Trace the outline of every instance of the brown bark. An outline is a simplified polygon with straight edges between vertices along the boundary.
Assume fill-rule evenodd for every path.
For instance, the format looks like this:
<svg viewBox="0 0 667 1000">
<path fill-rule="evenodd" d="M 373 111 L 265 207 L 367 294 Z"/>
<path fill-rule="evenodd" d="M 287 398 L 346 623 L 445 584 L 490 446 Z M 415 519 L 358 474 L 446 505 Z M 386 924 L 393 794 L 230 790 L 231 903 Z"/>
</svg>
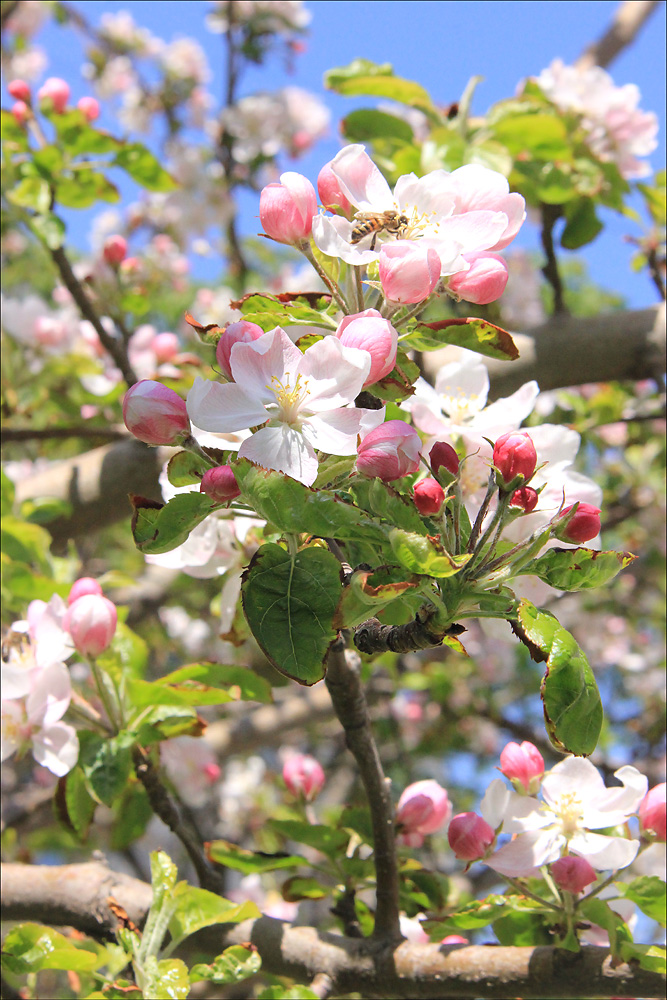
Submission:
<svg viewBox="0 0 667 1000">
<path fill-rule="evenodd" d="M 601 37 L 586 48 L 575 64 L 580 68 L 585 69 L 595 65 L 606 68 L 623 49 L 633 42 L 635 37 L 646 21 L 660 6 L 661 0 L 624 0 L 618 7 L 609 27 Z"/>
</svg>

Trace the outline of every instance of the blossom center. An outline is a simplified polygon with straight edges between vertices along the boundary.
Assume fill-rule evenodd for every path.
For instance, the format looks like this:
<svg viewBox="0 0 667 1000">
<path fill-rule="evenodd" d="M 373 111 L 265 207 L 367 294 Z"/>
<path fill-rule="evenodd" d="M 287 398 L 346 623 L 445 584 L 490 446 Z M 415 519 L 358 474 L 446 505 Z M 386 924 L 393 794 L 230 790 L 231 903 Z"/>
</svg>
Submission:
<svg viewBox="0 0 667 1000">
<path fill-rule="evenodd" d="M 478 395 L 474 393 L 468 394 L 461 389 L 457 389 L 456 394 L 443 394 L 443 409 L 447 414 L 453 423 L 461 425 L 470 421 L 481 409 Z"/>
<path fill-rule="evenodd" d="M 425 234 L 428 229 L 432 235 L 437 234 L 438 228 L 438 224 L 437 220 L 438 214 L 435 210 L 431 212 L 422 211 L 415 205 L 411 206 L 407 205 L 399 211 L 408 219 L 408 224 L 401 229 L 401 238 L 411 240 L 417 239 Z"/>
<path fill-rule="evenodd" d="M 562 794 L 558 803 L 557 812 L 559 816 L 561 828 L 565 837 L 570 838 L 580 829 L 581 821 L 583 817 L 583 803 L 576 793 L 571 792 Z"/>
<path fill-rule="evenodd" d="M 307 379 L 302 380 L 302 376 L 297 374 L 293 389 L 291 385 L 289 375 L 284 377 L 284 381 L 275 376 L 271 377 L 271 384 L 267 386 L 275 395 L 278 408 L 277 419 L 292 426 L 300 424 L 298 413 L 309 393 Z"/>
</svg>

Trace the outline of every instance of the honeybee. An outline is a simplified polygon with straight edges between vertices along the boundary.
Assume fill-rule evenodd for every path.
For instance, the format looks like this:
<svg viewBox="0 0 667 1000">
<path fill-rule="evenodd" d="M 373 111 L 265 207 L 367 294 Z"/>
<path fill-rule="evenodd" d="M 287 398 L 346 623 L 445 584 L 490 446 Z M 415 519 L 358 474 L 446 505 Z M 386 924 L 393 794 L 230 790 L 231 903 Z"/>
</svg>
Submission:
<svg viewBox="0 0 667 1000">
<path fill-rule="evenodd" d="M 377 237 L 383 231 L 400 235 L 409 222 L 408 217 L 394 210 L 390 210 L 380 213 L 357 212 L 355 216 L 357 223 L 350 236 L 350 244 L 355 245 L 367 236 L 372 233 L 373 235 L 369 249 L 374 251 Z"/>
</svg>

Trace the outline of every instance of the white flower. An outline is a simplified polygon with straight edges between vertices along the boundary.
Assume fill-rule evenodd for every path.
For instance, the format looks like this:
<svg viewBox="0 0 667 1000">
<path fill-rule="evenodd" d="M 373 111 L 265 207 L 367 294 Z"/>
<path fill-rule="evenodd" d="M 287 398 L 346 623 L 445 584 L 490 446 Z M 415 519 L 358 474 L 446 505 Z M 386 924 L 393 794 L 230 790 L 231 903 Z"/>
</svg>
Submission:
<svg viewBox="0 0 667 1000">
<path fill-rule="evenodd" d="M 36 761 L 58 776 L 68 773 L 77 761 L 79 746 L 75 729 L 60 721 L 68 707 L 71 696 L 71 684 L 68 671 L 64 663 L 57 662 L 29 674 L 30 689 L 25 697 L 3 699 L 2 706 L 1 749 L 0 757 L 3 761 L 17 752 L 22 752 L 30 745 Z"/>
<path fill-rule="evenodd" d="M 597 870 L 614 870 L 626 867 L 635 859 L 640 841 L 620 836 L 592 832 L 621 826 L 636 812 L 648 788 L 648 779 L 632 766 L 624 766 L 615 772 L 623 787 L 606 788 L 599 772 L 586 758 L 568 757 L 555 766 L 544 778 L 541 787 L 542 801 L 506 790 L 504 794 L 495 787 L 499 779 L 492 783 L 481 809 L 485 819 L 497 828 L 502 818 L 504 832 L 518 835 L 487 859 L 485 863 L 502 874 L 512 877 L 528 875 L 536 868 L 554 861 L 569 852 L 583 857 Z"/>
</svg>

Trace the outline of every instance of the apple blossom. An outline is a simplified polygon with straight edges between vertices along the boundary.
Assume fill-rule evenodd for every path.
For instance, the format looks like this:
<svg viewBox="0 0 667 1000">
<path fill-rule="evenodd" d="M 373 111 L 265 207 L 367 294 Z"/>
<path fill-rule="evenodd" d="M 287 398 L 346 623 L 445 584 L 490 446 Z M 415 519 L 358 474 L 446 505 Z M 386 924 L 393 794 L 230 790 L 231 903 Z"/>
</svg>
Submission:
<svg viewBox="0 0 667 1000">
<path fill-rule="evenodd" d="M 600 517 L 601 509 L 588 503 L 578 501 L 576 512 L 563 527 L 556 526 L 554 533 L 556 537 L 569 542 L 580 544 L 590 540 L 599 534 L 601 526 Z M 561 520 L 566 517 L 574 508 L 576 504 L 569 504 L 561 513 Z"/>
<path fill-rule="evenodd" d="M 482 858 L 495 840 L 495 833 L 493 828 L 480 816 L 473 812 L 466 812 L 453 817 L 449 825 L 448 834 L 449 845 L 458 859 L 470 862 Z"/>
<path fill-rule="evenodd" d="M 134 385 L 126 392 L 123 402 L 123 419 L 128 430 L 138 439 L 152 445 L 172 445 L 189 430 L 189 420 L 185 401 L 174 391 L 153 380 L 142 380 Z"/>
<path fill-rule="evenodd" d="M 358 396 L 370 369 L 370 358 L 367 352 L 344 347 L 336 337 L 328 336 L 312 345 L 302 354 L 282 329 L 276 328 L 252 343 L 235 343 L 229 356 L 233 382 L 224 385 L 197 377 L 188 395 L 187 410 L 197 428 L 217 433 L 226 433 L 256 426 L 260 428 L 242 442 L 238 454 L 263 467 L 283 472 L 310 487 L 317 477 L 318 461 L 315 449 L 336 455 L 355 455 L 357 437 L 382 421 L 385 410 L 362 410 L 347 406 Z"/>
<path fill-rule="evenodd" d="M 413 491 L 414 500 L 417 508 L 422 515 L 430 516 L 438 514 L 442 506 L 445 496 L 444 490 L 436 480 L 428 478 L 416 484 Z"/>
<path fill-rule="evenodd" d="M 158 363 L 162 364 L 173 360 L 179 352 L 180 345 L 178 336 L 171 332 L 165 331 L 156 335 L 152 343 L 152 347 Z"/>
<path fill-rule="evenodd" d="M 264 331 L 257 324 L 246 321 L 239 321 L 228 325 L 222 334 L 216 346 L 216 359 L 222 370 L 229 379 L 233 380 L 230 364 L 230 354 L 235 343 L 248 343 L 256 340 L 264 335 Z"/>
<path fill-rule="evenodd" d="M 83 96 L 77 103 L 77 107 L 84 115 L 89 123 L 96 120 L 100 115 L 100 105 L 96 98 L 89 96 Z"/>
<path fill-rule="evenodd" d="M 317 212 L 317 201 L 315 191 L 309 180 L 302 175 L 295 172 L 286 172 L 281 175 L 279 184 L 273 183 L 266 186 L 262 191 L 260 197 L 260 220 L 266 234 L 276 241 L 287 243 L 298 243 L 309 238 L 312 230 L 312 221 Z"/>
<path fill-rule="evenodd" d="M 182 736 L 160 742 L 160 760 L 169 778 L 175 786 L 181 799 L 191 808 L 201 808 L 210 801 L 213 787 L 220 778 L 221 770 L 217 763 L 215 753 L 205 739 Z"/>
<path fill-rule="evenodd" d="M 72 605 L 78 598 L 88 594 L 93 594 L 102 595 L 102 588 L 98 581 L 90 577 L 82 577 L 75 581 L 71 588 L 67 599 L 68 605 Z"/>
<path fill-rule="evenodd" d="M 542 776 L 545 770 L 544 760 L 538 749 L 531 742 L 523 741 L 520 745 L 513 742 L 507 743 L 500 755 L 500 770 L 512 783 L 518 792 L 534 795 L 539 789 Z"/>
<path fill-rule="evenodd" d="M 230 501 L 238 497 L 241 493 L 232 469 L 228 464 L 209 469 L 203 475 L 200 487 L 200 491 L 206 494 L 216 501 L 221 503 Z"/>
<path fill-rule="evenodd" d="M 466 938 L 460 935 L 452 934 L 444 937 L 440 942 L 440 944 L 448 945 L 459 944 L 470 944 L 469 939 Z"/>
<path fill-rule="evenodd" d="M 573 855 L 560 858 L 551 865 L 551 873 L 556 883 L 560 888 L 573 893 L 581 893 L 586 886 L 596 881 L 597 877 L 596 871 L 584 858 Z"/>
<path fill-rule="evenodd" d="M 514 431 L 503 435 L 496 440 L 493 453 L 493 464 L 496 469 L 498 485 L 503 492 L 512 491 L 526 480 L 532 478 L 537 462 L 537 453 L 531 437 L 526 432 Z"/>
<path fill-rule="evenodd" d="M 99 594 L 89 593 L 76 599 L 68 609 L 63 622 L 64 626 L 71 635 L 77 650 L 82 655 L 88 657 L 96 657 L 110 645 L 116 630 L 117 620 L 116 606 L 107 598 Z"/>
<path fill-rule="evenodd" d="M 426 779 L 412 784 L 405 788 L 399 799 L 396 810 L 396 823 L 400 830 L 402 836 L 418 835 L 418 842 L 412 843 L 408 846 L 421 846 L 424 836 L 435 832 L 445 824 L 451 815 L 452 808 L 446 790 L 434 779 Z"/>
<path fill-rule="evenodd" d="M 67 105 L 70 94 L 70 88 L 66 81 L 60 78 L 54 77 L 49 77 L 37 92 L 37 97 L 43 110 L 53 110 L 54 113 L 59 114 L 63 113 Z"/>
<path fill-rule="evenodd" d="M 116 234 L 108 237 L 105 241 L 103 249 L 103 255 L 106 262 L 113 267 L 119 266 L 125 259 L 127 255 L 127 241 L 122 235 Z"/>
<path fill-rule="evenodd" d="M 31 676 L 29 689 L 23 698 L 2 699 L 2 743 L 0 757 L 3 761 L 17 752 L 21 753 L 31 745 L 33 756 L 37 762 L 58 776 L 68 773 L 77 762 L 79 747 L 77 735 L 72 727 L 60 721 L 68 708 L 71 696 L 71 685 L 68 670 L 62 662 L 54 662 Z"/>
<path fill-rule="evenodd" d="M 350 218 L 353 211 L 351 204 L 341 190 L 339 182 L 336 176 L 331 169 L 331 164 L 327 163 L 319 172 L 317 180 L 317 187 L 320 200 L 324 207 L 332 212 L 339 209 L 343 215 Z"/>
<path fill-rule="evenodd" d="M 667 806 L 666 801 L 666 786 L 664 782 L 655 786 L 648 792 L 640 804 L 638 813 L 642 831 L 649 833 L 657 840 L 662 841 L 667 840 L 666 819 Z"/>
<path fill-rule="evenodd" d="M 640 841 L 622 836 L 592 832 L 621 826 L 635 813 L 646 793 L 648 780 L 632 766 L 624 766 L 614 773 L 624 787 L 606 788 L 599 772 L 587 759 L 571 756 L 560 762 L 544 777 L 541 787 L 542 801 L 508 791 L 504 804 L 503 833 L 518 834 L 486 860 L 487 864 L 503 875 L 522 876 L 541 866 L 555 861 L 566 852 L 585 858 L 597 870 L 624 868 L 635 859 Z"/>
<path fill-rule="evenodd" d="M 486 251 L 473 254 L 465 254 L 464 258 L 470 265 L 469 270 L 459 272 L 451 276 L 447 282 L 447 289 L 458 299 L 462 299 L 477 304 L 487 304 L 496 300 L 503 294 L 508 280 L 508 270 L 505 261 L 497 254 Z"/>
<path fill-rule="evenodd" d="M 448 442 L 437 441 L 431 448 L 429 454 L 429 463 L 434 474 L 438 476 L 443 468 L 450 477 L 454 478 L 459 474 L 460 462 L 456 450 Z"/>
<path fill-rule="evenodd" d="M 412 427 L 402 420 L 392 420 L 379 424 L 364 437 L 358 449 L 357 464 L 358 471 L 369 478 L 379 478 L 385 481 L 391 481 L 416 472 L 419 467 L 419 461 L 421 442 L 417 433 Z"/>
<path fill-rule="evenodd" d="M 289 791 L 296 796 L 302 796 L 310 803 L 321 791 L 325 782 L 325 774 L 319 762 L 311 756 L 306 754 L 294 754 L 288 758 L 283 767 L 283 779 Z"/>
<path fill-rule="evenodd" d="M 14 119 L 19 126 L 23 125 L 31 113 L 29 105 L 20 99 L 12 104 L 10 111 Z"/>
<path fill-rule="evenodd" d="M 418 241 L 405 241 L 383 245 L 380 250 L 379 261 L 379 276 L 385 296 L 390 300 L 401 303 L 415 303 L 427 299 L 435 289 L 439 281 L 441 272 L 441 261 L 435 249 L 423 245 Z"/>
<path fill-rule="evenodd" d="M 371 359 L 370 371 L 363 388 L 370 386 L 383 378 L 393 370 L 396 362 L 398 335 L 394 327 L 376 309 L 368 309 L 360 313 L 349 315 L 343 318 L 336 331 L 336 336 L 345 347 L 354 348 L 366 351 Z"/>
<path fill-rule="evenodd" d="M 29 105 L 31 98 L 31 90 L 29 85 L 25 80 L 19 79 L 14 79 L 9 82 L 7 86 L 7 90 L 12 97 Z"/>
</svg>

